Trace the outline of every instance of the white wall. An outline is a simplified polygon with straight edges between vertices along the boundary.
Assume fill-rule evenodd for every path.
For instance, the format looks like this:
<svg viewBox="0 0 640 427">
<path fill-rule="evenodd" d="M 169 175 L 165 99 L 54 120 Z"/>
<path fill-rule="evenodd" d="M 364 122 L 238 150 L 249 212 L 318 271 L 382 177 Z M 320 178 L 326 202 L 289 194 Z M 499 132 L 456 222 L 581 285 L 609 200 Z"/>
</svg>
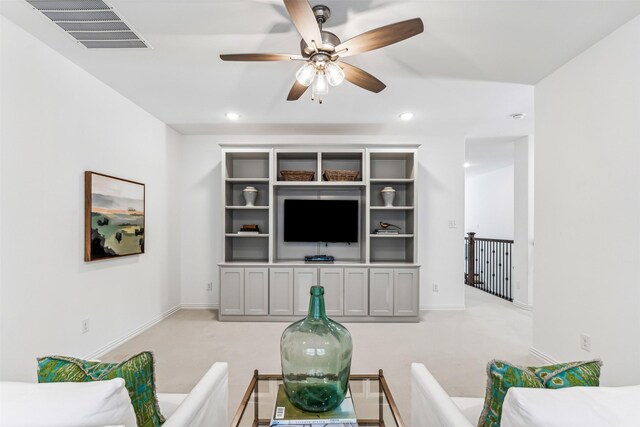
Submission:
<svg viewBox="0 0 640 427">
<path fill-rule="evenodd" d="M 476 232 L 476 237 L 502 239 L 513 239 L 514 235 L 514 166 L 510 165 L 496 170 L 478 175 L 469 176 L 465 177 L 465 232 Z"/>
<path fill-rule="evenodd" d="M 534 142 L 533 137 L 527 136 L 514 141 L 514 194 L 513 198 L 514 232 L 514 240 L 512 258 L 512 295 L 515 304 L 523 308 L 529 308 L 533 302 L 531 297 L 533 286 L 533 218 L 534 208 L 533 199 L 534 191 L 533 168 L 533 146 Z"/>
<path fill-rule="evenodd" d="M 604 360 L 603 385 L 640 384 L 640 283 L 637 275 L 640 258 L 640 58 L 640 16 L 631 21 L 544 79 L 535 88 L 536 139 L 535 144 L 535 211 L 536 255 L 534 323 L 533 347 L 558 360 L 584 359 L 600 356 Z M 591 335 L 593 351 L 589 353 L 580 349 L 580 333 Z"/>
<path fill-rule="evenodd" d="M 179 304 L 179 230 L 175 228 L 179 214 L 176 202 L 171 196 L 177 189 L 176 170 L 179 135 L 141 109 L 4 18 L 0 17 L 2 47 L 1 70 L 2 107 L 0 197 L 1 319 L 2 324 L 0 378 L 4 380 L 34 380 L 36 375 L 36 357 L 49 354 L 86 356 L 156 319 Z M 146 183 L 146 254 L 86 264 L 83 260 L 84 194 L 83 174 L 84 170 L 93 170 Z M 81 335 L 81 320 L 90 318 L 90 332 Z"/>
<path fill-rule="evenodd" d="M 464 139 L 460 137 L 425 137 L 420 140 L 393 139 L 398 144 L 422 143 L 419 153 L 419 257 L 418 262 L 422 265 L 421 276 L 421 308 L 458 309 L 464 308 L 464 291 L 462 277 L 464 265 L 462 228 L 448 229 L 448 220 L 454 220 L 461 225 L 464 213 Z M 327 136 L 189 136 L 183 137 L 181 179 L 182 206 L 189 207 L 181 213 L 182 246 L 182 302 L 193 306 L 218 304 L 219 283 L 217 263 L 221 261 L 223 240 L 220 213 L 221 193 L 220 144 L 297 144 L 320 145 L 326 144 Z M 389 138 L 331 135 L 331 144 L 389 144 Z M 213 292 L 206 292 L 206 285 L 209 281 L 215 283 Z M 431 291 L 434 282 L 439 284 L 439 293 Z"/>
</svg>

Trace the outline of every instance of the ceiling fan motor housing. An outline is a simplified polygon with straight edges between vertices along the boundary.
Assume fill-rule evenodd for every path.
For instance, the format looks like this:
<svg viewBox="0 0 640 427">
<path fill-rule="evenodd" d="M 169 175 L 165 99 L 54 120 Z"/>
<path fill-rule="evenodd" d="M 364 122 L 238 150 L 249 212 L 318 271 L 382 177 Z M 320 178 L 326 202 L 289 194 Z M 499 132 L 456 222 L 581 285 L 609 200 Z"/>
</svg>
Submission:
<svg viewBox="0 0 640 427">
<path fill-rule="evenodd" d="M 319 51 L 320 50 L 330 53 L 334 51 L 335 46 L 338 46 L 341 42 L 339 38 L 334 34 L 325 30 L 321 31 L 322 41 L 322 45 L 317 46 Z M 308 46 L 304 39 L 300 41 L 301 54 L 306 57 L 310 57 L 316 50 L 312 47 Z"/>
</svg>

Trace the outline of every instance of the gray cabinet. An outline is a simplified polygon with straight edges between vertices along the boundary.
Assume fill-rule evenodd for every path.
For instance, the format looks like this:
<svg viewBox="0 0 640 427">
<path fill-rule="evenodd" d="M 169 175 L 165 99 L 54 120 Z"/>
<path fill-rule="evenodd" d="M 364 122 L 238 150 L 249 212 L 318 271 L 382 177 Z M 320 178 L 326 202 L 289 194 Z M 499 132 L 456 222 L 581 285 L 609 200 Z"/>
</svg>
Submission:
<svg viewBox="0 0 640 427">
<path fill-rule="evenodd" d="M 344 316 L 367 316 L 369 313 L 369 293 L 368 268 L 344 268 Z"/>
<path fill-rule="evenodd" d="M 237 267 L 221 267 L 220 288 L 220 312 L 221 320 L 240 320 L 244 321 L 267 320 L 289 320 L 295 316 L 307 316 L 310 297 L 310 287 L 319 284 L 324 287 L 325 310 L 328 316 L 349 321 L 395 321 L 406 322 L 419 320 L 419 267 L 393 266 L 397 268 L 361 266 L 357 267 L 327 266 L 254 266 Z"/>
<path fill-rule="evenodd" d="M 329 316 L 343 316 L 344 286 L 344 268 L 319 268 L 320 277 L 319 284 L 324 287 L 324 297 L 326 314 Z"/>
<path fill-rule="evenodd" d="M 271 315 L 293 315 L 294 309 L 294 275 L 293 268 L 270 268 L 270 280 L 269 284 L 270 292 L 270 298 L 269 303 Z"/>
<path fill-rule="evenodd" d="M 370 301 L 370 316 L 393 316 L 394 310 L 394 291 L 393 287 L 394 283 L 394 269 L 378 268 L 372 268 L 370 271 L 369 295 Z"/>
<path fill-rule="evenodd" d="M 269 312 L 269 268 L 246 268 L 244 280 L 244 315 L 267 315 Z"/>
<path fill-rule="evenodd" d="M 294 290 L 293 294 L 294 300 L 294 315 L 299 315 L 306 316 L 308 311 L 310 292 L 310 287 L 318 284 L 317 271 L 317 267 L 311 267 L 307 268 L 294 268 Z"/>
<path fill-rule="evenodd" d="M 268 268 L 221 268 L 220 293 L 220 311 L 222 315 L 268 315 L 269 300 L 268 277 Z"/>
<path fill-rule="evenodd" d="M 402 269 L 394 269 L 394 291 L 393 304 L 394 310 L 393 312 L 394 316 L 417 316 L 419 313 L 418 288 L 419 284 L 418 277 L 418 269 L 410 268 Z"/>
<path fill-rule="evenodd" d="M 245 268 L 221 268 L 220 293 L 220 299 L 221 315 L 244 315 L 244 290 Z"/>
</svg>

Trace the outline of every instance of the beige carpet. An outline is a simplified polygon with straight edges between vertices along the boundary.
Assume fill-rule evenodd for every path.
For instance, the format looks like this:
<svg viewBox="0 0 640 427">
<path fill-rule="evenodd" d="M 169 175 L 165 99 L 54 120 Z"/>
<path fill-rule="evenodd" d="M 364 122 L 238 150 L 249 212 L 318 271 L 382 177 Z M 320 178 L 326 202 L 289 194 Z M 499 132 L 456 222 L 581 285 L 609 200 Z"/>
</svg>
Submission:
<svg viewBox="0 0 640 427">
<path fill-rule="evenodd" d="M 531 339 L 532 321 L 530 313 L 516 308 L 510 303 L 467 286 L 466 311 L 437 311 L 423 312 L 419 324 L 375 324 L 353 323 L 345 324 L 352 334 L 354 347 L 351 373 L 373 373 L 382 368 L 405 422 L 410 426 L 410 385 L 409 368 L 411 362 L 423 362 L 449 393 L 456 396 L 484 396 L 485 368 L 488 361 L 493 358 L 506 359 L 519 364 L 536 364 L 540 362 L 527 354 Z M 118 361 L 143 350 L 152 350 L 156 355 L 157 385 L 160 392 L 188 392 L 215 361 L 229 362 L 229 415 L 231 419 L 247 386 L 254 369 L 267 373 L 279 373 L 279 337 L 289 323 L 233 322 L 218 322 L 214 310 L 181 310 L 102 357 L 106 361 Z"/>
</svg>

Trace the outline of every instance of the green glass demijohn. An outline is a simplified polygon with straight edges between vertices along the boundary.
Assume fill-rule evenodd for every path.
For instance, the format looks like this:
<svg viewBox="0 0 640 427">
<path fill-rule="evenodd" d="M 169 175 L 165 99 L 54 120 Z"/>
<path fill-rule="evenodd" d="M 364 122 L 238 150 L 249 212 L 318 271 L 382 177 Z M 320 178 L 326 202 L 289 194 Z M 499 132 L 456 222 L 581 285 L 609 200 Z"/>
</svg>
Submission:
<svg viewBox="0 0 640 427">
<path fill-rule="evenodd" d="M 308 316 L 292 324 L 286 328 L 281 337 L 281 359 L 284 387 L 289 400 L 300 409 L 311 412 L 324 412 L 335 408 L 341 404 L 347 392 L 352 353 L 352 341 L 350 333 L 345 327 L 326 317 L 324 301 L 324 290 L 322 286 L 311 286 Z"/>
</svg>

